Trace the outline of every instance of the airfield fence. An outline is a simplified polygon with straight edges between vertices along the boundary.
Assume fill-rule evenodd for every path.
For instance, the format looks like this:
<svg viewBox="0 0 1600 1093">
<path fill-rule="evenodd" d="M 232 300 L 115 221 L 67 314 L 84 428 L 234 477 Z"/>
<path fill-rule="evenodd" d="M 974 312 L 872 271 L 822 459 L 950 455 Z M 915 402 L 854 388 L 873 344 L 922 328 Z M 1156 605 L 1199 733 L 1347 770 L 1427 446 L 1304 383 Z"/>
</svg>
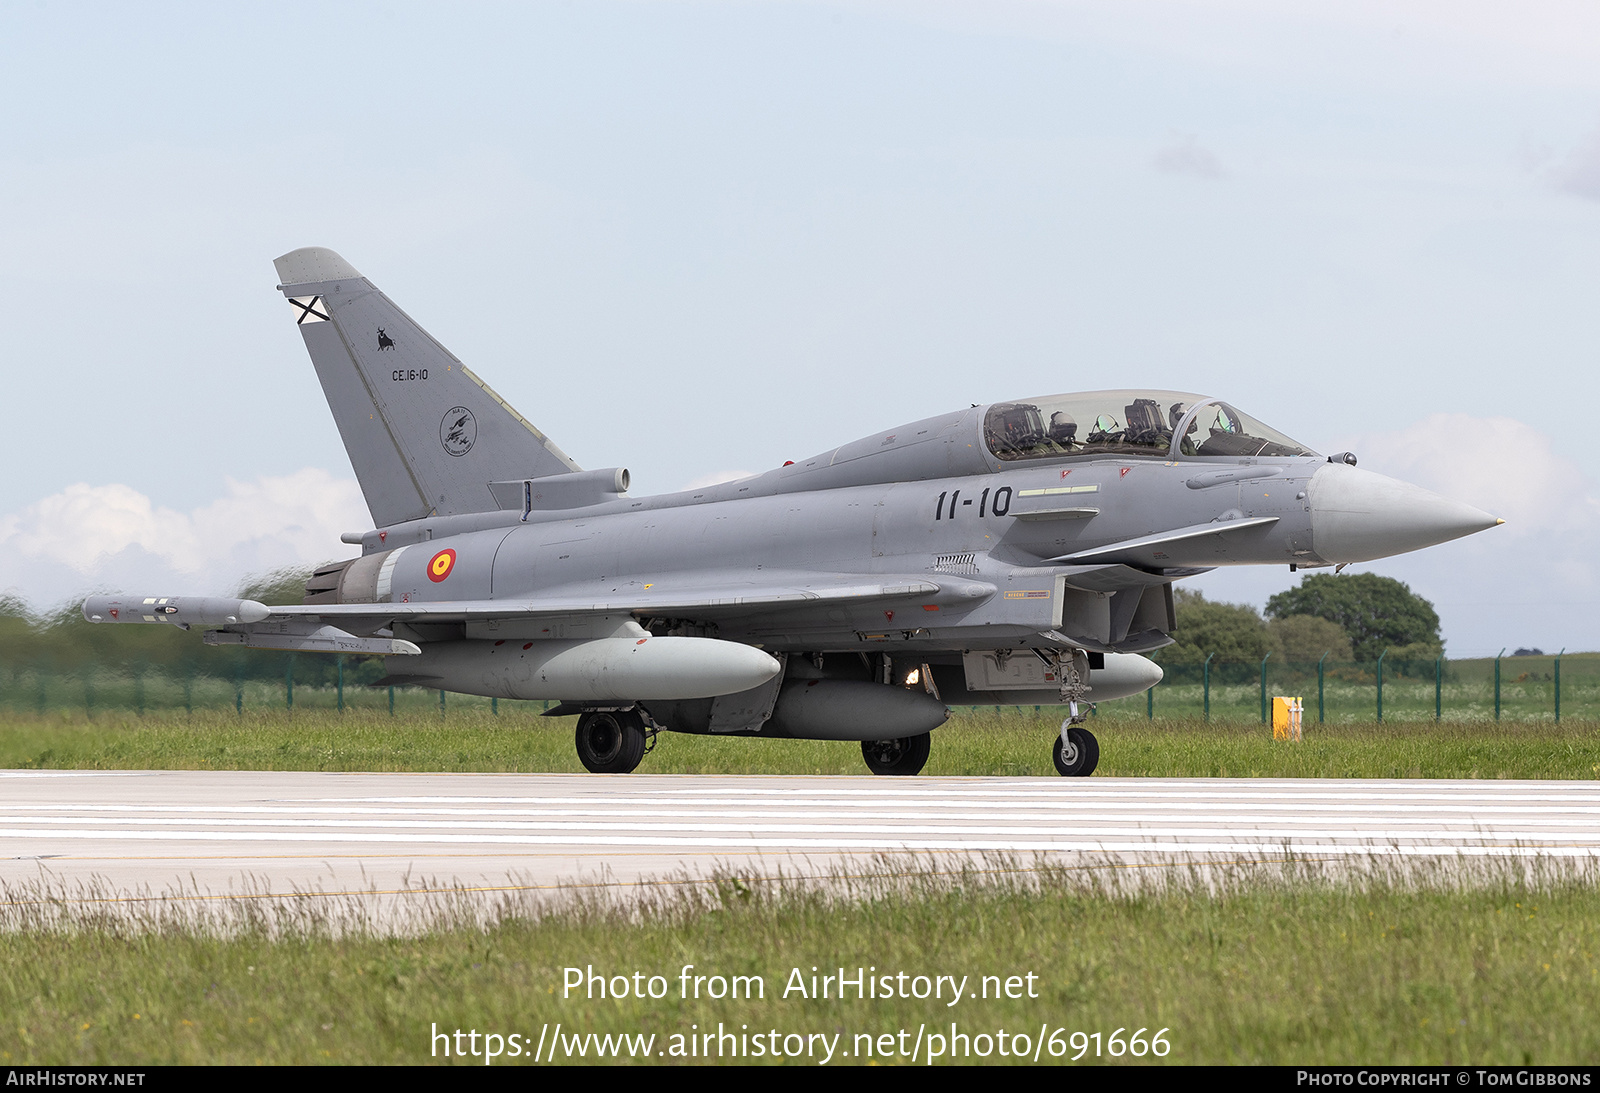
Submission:
<svg viewBox="0 0 1600 1093">
<path fill-rule="evenodd" d="M 1600 719 L 1600 653 L 1561 654 L 1452 659 L 1396 660 L 1385 655 L 1374 661 L 1284 660 L 1271 655 L 1259 661 L 1214 657 L 1201 661 L 1162 665 L 1164 680 L 1144 695 L 1097 705 L 1097 716 L 1200 719 L 1233 722 L 1269 722 L 1273 696 L 1302 697 L 1305 725 L 1387 721 L 1559 721 L 1564 718 Z"/>
<path fill-rule="evenodd" d="M 1409 661 L 1285 661 L 1272 656 L 1263 661 L 1209 657 L 1205 662 L 1163 664 L 1164 680 L 1144 695 L 1096 704 L 1095 717 L 1267 722 L 1274 695 L 1302 697 L 1305 725 L 1390 721 L 1461 720 L 1558 721 L 1564 718 L 1600 719 L 1600 652 L 1579 654 Z M 170 715 L 198 711 L 338 710 L 404 714 L 465 712 L 511 716 L 537 716 L 554 703 L 490 699 L 415 687 L 372 686 L 382 675 L 382 663 L 372 658 L 281 655 L 268 671 L 236 660 L 237 671 L 210 672 L 203 658 L 165 664 L 79 658 L 66 665 L 12 651 L 0 664 L 0 711 L 23 714 L 130 712 L 142 715 Z"/>
<path fill-rule="evenodd" d="M 401 714 L 432 712 L 447 717 L 452 711 L 471 710 L 539 715 L 555 702 L 500 700 L 412 686 L 373 686 L 367 681 L 381 675 L 370 658 L 284 655 L 282 673 L 265 679 L 260 672 L 217 675 L 193 664 L 164 665 L 80 663 L 62 672 L 44 664 L 0 663 L 0 710 L 43 715 L 72 710 L 91 716 L 103 712 L 167 715 L 207 711 L 245 712 L 319 710 Z"/>
</svg>

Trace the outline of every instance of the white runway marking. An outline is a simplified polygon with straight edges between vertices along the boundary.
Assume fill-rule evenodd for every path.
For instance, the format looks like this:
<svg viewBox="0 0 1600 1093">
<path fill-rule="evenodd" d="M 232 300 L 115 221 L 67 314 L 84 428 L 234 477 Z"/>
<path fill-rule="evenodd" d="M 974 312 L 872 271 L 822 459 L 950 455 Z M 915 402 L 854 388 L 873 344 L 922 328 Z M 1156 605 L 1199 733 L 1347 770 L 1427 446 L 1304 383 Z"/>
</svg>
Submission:
<svg viewBox="0 0 1600 1093">
<path fill-rule="evenodd" d="M 1600 783 L 1569 782 L 1067 779 L 920 779 L 646 776 L 331 774 L 284 772 L 0 772 L 8 781 L 0 812 L 0 878 L 15 891 L 21 881 L 99 882 L 112 890 L 239 892 L 246 882 L 278 892 L 389 889 L 408 878 L 496 890 L 705 872 L 719 865 L 762 872 L 825 867 L 879 853 L 1015 853 L 1082 862 L 1108 855 L 1128 863 L 1321 856 L 1600 858 Z"/>
</svg>

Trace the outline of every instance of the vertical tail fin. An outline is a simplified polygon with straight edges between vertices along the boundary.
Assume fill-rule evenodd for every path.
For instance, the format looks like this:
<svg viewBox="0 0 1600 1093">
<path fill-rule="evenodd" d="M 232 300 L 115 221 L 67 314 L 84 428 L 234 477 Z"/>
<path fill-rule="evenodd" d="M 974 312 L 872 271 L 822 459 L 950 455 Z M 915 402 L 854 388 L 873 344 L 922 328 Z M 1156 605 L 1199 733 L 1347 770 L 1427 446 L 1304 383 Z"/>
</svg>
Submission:
<svg viewBox="0 0 1600 1093">
<path fill-rule="evenodd" d="M 274 260 L 282 292 L 288 298 L 376 526 L 380 527 L 429 515 L 479 512 L 499 509 L 488 483 L 578 471 L 575 463 L 340 256 L 324 248 L 300 248 Z"/>
</svg>

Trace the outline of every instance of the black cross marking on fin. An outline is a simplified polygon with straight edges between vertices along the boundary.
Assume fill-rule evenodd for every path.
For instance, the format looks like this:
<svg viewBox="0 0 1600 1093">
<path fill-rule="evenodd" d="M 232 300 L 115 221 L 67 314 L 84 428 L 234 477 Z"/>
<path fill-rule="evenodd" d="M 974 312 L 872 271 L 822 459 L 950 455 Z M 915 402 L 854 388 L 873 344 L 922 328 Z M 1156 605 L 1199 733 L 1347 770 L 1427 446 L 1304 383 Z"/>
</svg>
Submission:
<svg viewBox="0 0 1600 1093">
<path fill-rule="evenodd" d="M 299 298 L 289 298 L 289 302 L 301 311 L 296 318 L 297 325 L 302 325 L 308 321 L 326 321 L 330 319 L 330 315 L 321 305 L 321 296 L 313 296 L 303 300 Z"/>
</svg>

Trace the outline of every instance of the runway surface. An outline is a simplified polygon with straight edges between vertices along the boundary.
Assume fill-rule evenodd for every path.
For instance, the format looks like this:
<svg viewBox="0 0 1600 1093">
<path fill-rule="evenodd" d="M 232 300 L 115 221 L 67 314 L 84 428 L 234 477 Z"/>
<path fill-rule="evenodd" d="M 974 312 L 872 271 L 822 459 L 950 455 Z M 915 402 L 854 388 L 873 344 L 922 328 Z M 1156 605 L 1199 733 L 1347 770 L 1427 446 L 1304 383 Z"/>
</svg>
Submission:
<svg viewBox="0 0 1600 1093">
<path fill-rule="evenodd" d="M 995 852 L 1074 863 L 1109 859 L 1128 864 L 1350 856 L 1600 857 L 1600 782 L 1089 779 L 361 774 L 282 772 L 96 772 L 0 771 L 0 880 L 13 895 L 39 884 L 98 898 L 388 892 L 455 886 L 490 892 L 631 885 L 643 879 L 704 875 L 719 865 L 758 875 L 857 868 L 884 851 L 966 856 Z"/>
</svg>

